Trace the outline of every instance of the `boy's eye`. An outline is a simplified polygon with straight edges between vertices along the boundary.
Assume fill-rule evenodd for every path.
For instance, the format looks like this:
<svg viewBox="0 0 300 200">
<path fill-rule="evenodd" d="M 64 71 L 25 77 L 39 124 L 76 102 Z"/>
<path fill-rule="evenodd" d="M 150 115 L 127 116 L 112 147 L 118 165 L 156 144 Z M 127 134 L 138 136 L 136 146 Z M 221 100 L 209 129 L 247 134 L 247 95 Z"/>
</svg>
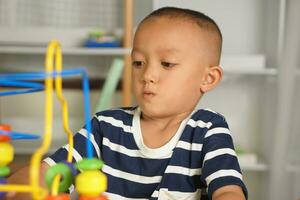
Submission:
<svg viewBox="0 0 300 200">
<path fill-rule="evenodd" d="M 161 62 L 161 65 L 167 68 L 168 68 L 172 67 L 176 65 L 175 63 L 165 62 Z"/>
<path fill-rule="evenodd" d="M 140 67 L 145 63 L 142 61 L 133 61 L 132 64 L 133 67 Z"/>
</svg>

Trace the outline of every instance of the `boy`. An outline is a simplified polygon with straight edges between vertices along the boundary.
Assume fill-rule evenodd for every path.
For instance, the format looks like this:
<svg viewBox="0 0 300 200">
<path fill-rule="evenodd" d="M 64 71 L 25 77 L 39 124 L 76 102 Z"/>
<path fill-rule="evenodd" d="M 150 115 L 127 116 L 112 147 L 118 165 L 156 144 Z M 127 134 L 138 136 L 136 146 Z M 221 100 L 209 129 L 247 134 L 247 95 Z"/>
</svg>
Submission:
<svg viewBox="0 0 300 200">
<path fill-rule="evenodd" d="M 96 155 L 104 161 L 103 171 L 108 175 L 108 189 L 106 194 L 109 199 L 160 199 L 164 200 L 183 199 L 190 200 L 194 199 L 233 200 L 241 200 L 246 199 L 247 191 L 244 184 L 227 123 L 221 115 L 209 110 L 195 110 L 196 105 L 203 95 L 214 88 L 220 82 L 222 75 L 222 70 L 219 66 L 222 42 L 221 32 L 213 20 L 201 13 L 185 9 L 166 7 L 155 11 L 149 15 L 140 23 L 134 38 L 132 53 L 132 65 L 133 87 L 138 107 L 110 110 L 97 113 L 92 120 L 92 141 Z M 83 127 L 74 137 L 75 146 L 74 153 L 74 161 L 78 161 L 86 155 L 84 145 L 86 137 L 86 131 Z M 52 165 L 66 158 L 67 148 L 62 148 L 44 161 L 42 173 L 48 168 L 47 164 Z"/>
</svg>

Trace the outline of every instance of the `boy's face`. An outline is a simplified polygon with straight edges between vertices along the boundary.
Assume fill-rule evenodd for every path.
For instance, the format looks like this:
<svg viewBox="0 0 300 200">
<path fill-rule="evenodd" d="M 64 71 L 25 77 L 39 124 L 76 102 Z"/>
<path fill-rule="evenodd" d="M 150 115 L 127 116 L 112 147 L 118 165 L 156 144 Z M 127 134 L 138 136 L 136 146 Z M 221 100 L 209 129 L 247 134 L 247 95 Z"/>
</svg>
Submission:
<svg viewBox="0 0 300 200">
<path fill-rule="evenodd" d="M 209 66 L 209 56 L 206 50 L 207 46 L 207 33 L 203 31 L 195 24 L 187 20 L 171 19 L 163 17 L 157 17 L 148 20 L 141 24 L 136 33 L 133 44 L 132 57 L 132 65 L 133 87 L 135 96 L 138 104 L 145 115 L 155 117 L 166 117 L 192 111 L 202 95 L 200 87 Z"/>
</svg>

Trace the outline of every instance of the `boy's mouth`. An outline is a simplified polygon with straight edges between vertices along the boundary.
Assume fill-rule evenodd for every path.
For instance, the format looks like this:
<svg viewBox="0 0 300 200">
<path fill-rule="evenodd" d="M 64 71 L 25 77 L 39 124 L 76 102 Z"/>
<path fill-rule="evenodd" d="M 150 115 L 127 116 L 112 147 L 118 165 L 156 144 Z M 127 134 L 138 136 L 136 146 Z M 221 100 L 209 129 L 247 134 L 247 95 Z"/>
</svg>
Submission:
<svg viewBox="0 0 300 200">
<path fill-rule="evenodd" d="M 146 98 L 150 98 L 156 95 L 154 94 L 156 93 L 154 93 L 150 91 L 144 91 L 143 93 L 143 97 Z"/>
</svg>

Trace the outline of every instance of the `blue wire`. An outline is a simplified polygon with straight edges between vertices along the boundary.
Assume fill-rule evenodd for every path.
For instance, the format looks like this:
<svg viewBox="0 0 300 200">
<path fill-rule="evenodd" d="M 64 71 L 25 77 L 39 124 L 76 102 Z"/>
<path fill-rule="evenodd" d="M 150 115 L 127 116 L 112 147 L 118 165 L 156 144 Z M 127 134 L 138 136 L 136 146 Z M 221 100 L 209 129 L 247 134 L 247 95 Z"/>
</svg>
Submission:
<svg viewBox="0 0 300 200">
<path fill-rule="evenodd" d="M 91 141 L 91 123 L 90 119 L 91 113 L 90 109 L 89 86 L 88 76 L 85 68 L 79 68 L 75 69 L 70 69 L 64 70 L 59 73 L 55 72 L 51 73 L 36 72 L 30 73 L 16 73 L 0 74 L 0 85 L 8 86 L 21 87 L 29 88 L 28 89 L 9 91 L 0 92 L 0 96 L 19 94 L 40 91 L 44 89 L 44 85 L 37 83 L 27 82 L 23 80 L 33 80 L 42 79 L 50 77 L 55 77 L 59 76 L 64 77 L 68 76 L 81 75 L 82 77 L 82 81 L 84 98 L 85 121 L 87 132 L 88 132 L 87 137 L 86 149 L 88 158 L 93 158 L 93 149 Z M 24 134 L 15 132 L 14 131 L 16 139 L 24 138 Z"/>
<path fill-rule="evenodd" d="M 30 82 L 13 81 L 6 80 L 4 81 L 0 79 L 0 85 L 7 86 L 21 87 L 25 87 L 40 88 L 44 88 L 43 84 Z"/>
<path fill-rule="evenodd" d="M 29 93 L 40 91 L 44 89 L 44 86 L 42 84 L 29 82 L 19 81 L 14 81 L 4 80 L 6 81 L 0 80 L 0 85 L 3 86 L 23 87 L 28 87 L 28 89 L 23 89 L 8 91 L 0 91 L 0 96 L 4 96 L 20 94 Z"/>
<path fill-rule="evenodd" d="M 23 94 L 36 92 L 44 90 L 42 89 L 32 88 L 30 89 L 24 89 L 20 90 L 6 91 L 0 92 L 0 96 L 7 96 L 12 95 Z"/>
<path fill-rule="evenodd" d="M 6 79 L 13 80 L 22 80 L 35 79 L 35 80 L 39 79 L 43 79 L 47 76 L 45 76 L 45 73 L 41 72 L 30 72 L 28 73 L 12 73 L 0 74 L 0 81 L 1 79 L 8 80 Z"/>
<path fill-rule="evenodd" d="M 90 110 L 90 106 L 89 101 L 90 103 L 89 94 L 89 84 L 88 77 L 86 73 L 87 72 L 82 72 L 83 79 L 82 80 L 84 96 L 84 104 L 85 116 L 86 126 L 88 134 L 87 135 L 88 137 L 86 143 L 87 156 L 88 158 L 92 158 L 93 156 L 93 152 L 91 140 L 91 128 L 90 115 L 91 117 Z"/>
<path fill-rule="evenodd" d="M 4 80 L 32 80 L 43 79 L 48 77 L 52 77 L 54 78 L 58 76 L 62 76 L 63 77 L 67 76 L 80 75 L 83 73 L 81 72 L 85 72 L 85 68 L 77 68 L 75 69 L 68 69 L 64 70 L 59 73 L 58 72 L 48 73 L 40 72 L 22 73 L 14 73 L 0 74 L 0 81 L 1 79 Z"/>
<path fill-rule="evenodd" d="M 12 73 L 4 74 L 0 74 L 0 85 L 6 86 L 23 87 L 31 87 L 31 89 L 21 89 L 9 91 L 2 91 L 0 92 L 0 96 L 4 96 L 20 94 L 35 92 L 36 92 L 40 91 L 44 89 L 44 85 L 38 83 L 34 83 L 22 81 L 19 80 L 27 80 L 40 79 L 49 77 L 53 77 L 62 76 L 62 77 L 67 76 L 72 76 L 78 74 L 82 74 L 82 72 L 86 72 L 84 68 L 77 68 L 79 69 L 74 69 L 64 70 L 60 73 L 55 72 L 53 73 L 33 72 L 35 73 L 16 73 L 18 74 Z"/>
<path fill-rule="evenodd" d="M 23 139 L 39 139 L 40 137 L 39 135 L 33 134 L 22 133 L 20 132 L 6 131 L 0 130 L 0 135 L 5 135 L 10 136 L 12 140 Z"/>
</svg>

